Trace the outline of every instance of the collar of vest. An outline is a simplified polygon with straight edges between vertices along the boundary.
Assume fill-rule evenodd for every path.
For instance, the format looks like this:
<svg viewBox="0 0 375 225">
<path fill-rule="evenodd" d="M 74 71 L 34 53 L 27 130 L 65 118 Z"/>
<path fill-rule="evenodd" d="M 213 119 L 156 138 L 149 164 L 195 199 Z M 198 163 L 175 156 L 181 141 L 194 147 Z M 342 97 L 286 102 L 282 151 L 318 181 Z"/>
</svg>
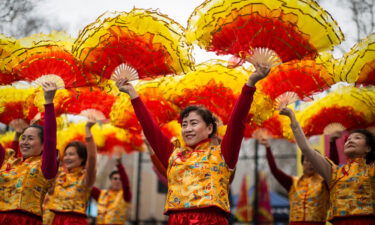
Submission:
<svg viewBox="0 0 375 225">
<path fill-rule="evenodd" d="M 366 164 L 366 159 L 361 157 L 357 157 L 359 158 L 348 158 L 347 160 L 347 164 L 357 163 L 360 164 Z"/>
<path fill-rule="evenodd" d="M 201 146 L 207 144 L 205 143 L 210 143 L 211 139 L 209 138 L 202 140 L 195 145 L 193 146 L 185 146 L 192 149 L 194 149 L 192 150 L 199 148 Z"/>
</svg>

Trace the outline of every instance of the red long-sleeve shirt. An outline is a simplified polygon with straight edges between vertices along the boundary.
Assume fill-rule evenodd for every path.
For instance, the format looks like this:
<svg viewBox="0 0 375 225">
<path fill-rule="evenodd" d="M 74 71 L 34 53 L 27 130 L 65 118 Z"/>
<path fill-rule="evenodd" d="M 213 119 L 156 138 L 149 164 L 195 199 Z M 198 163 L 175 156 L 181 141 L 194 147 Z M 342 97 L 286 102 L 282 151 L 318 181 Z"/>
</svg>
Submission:
<svg viewBox="0 0 375 225">
<path fill-rule="evenodd" d="M 123 194 L 123 198 L 126 202 L 130 202 L 132 197 L 131 191 L 129 183 L 130 183 L 126 172 L 124 166 L 120 163 L 116 165 L 119 173 L 122 185 Z M 93 187 L 91 193 L 91 197 L 92 197 L 97 201 L 98 201 L 101 191 L 99 188 L 95 187 Z"/>
<path fill-rule="evenodd" d="M 246 118 L 250 108 L 253 99 L 253 95 L 255 91 L 255 87 L 244 86 L 241 93 L 234 107 L 228 123 L 226 132 L 221 143 L 221 151 L 225 161 L 229 167 L 233 169 L 237 162 L 246 122 Z M 170 142 L 169 138 L 164 135 L 155 121 L 139 97 L 131 101 L 136 115 L 143 129 L 145 135 L 156 155 L 164 166 L 166 169 L 168 166 L 168 160 L 174 148 L 173 144 Z"/>
<path fill-rule="evenodd" d="M 273 154 L 270 147 L 266 147 L 266 156 L 271 172 L 278 182 L 289 192 L 293 182 L 293 177 L 286 174 L 277 167 Z M 338 163 L 339 161 L 338 155 L 337 148 L 335 141 L 331 141 L 333 142 L 330 142 L 330 147 L 329 152 L 330 158 L 333 162 Z"/>
</svg>

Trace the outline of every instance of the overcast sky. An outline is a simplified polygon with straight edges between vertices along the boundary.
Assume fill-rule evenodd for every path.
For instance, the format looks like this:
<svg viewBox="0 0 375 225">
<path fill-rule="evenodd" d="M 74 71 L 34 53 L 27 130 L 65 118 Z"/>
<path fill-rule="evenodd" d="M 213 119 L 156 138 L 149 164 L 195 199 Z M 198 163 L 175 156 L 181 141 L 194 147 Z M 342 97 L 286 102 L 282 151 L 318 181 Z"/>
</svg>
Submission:
<svg viewBox="0 0 375 225">
<path fill-rule="evenodd" d="M 87 25 L 95 21 L 97 17 L 107 11 L 130 11 L 133 7 L 158 10 L 162 13 L 167 15 L 185 27 L 186 27 L 188 18 L 195 8 L 201 4 L 204 0 L 119 0 L 45 0 L 37 8 L 40 14 L 44 15 L 49 19 L 61 23 L 72 36 L 77 37 L 78 33 Z M 346 41 L 341 47 L 342 49 L 349 50 L 354 43 L 352 40 L 351 36 L 353 28 L 353 23 L 350 19 L 350 11 L 344 8 L 345 6 L 341 5 L 339 0 L 323 0 L 325 1 L 320 1 L 323 8 L 329 12 L 338 23 L 346 37 Z M 197 63 L 204 61 L 211 58 L 219 58 L 213 53 L 206 53 L 202 50 L 195 47 L 194 52 L 193 53 Z M 342 53 L 339 51 L 335 51 L 335 56 L 340 57 Z"/>
</svg>

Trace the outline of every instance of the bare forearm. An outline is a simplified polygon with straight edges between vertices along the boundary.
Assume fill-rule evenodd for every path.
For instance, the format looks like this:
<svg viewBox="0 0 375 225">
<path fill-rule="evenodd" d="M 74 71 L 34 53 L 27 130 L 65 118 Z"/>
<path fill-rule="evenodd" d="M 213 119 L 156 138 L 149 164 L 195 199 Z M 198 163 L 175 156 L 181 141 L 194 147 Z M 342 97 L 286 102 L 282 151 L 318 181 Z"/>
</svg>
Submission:
<svg viewBox="0 0 375 225">
<path fill-rule="evenodd" d="M 299 124 L 294 115 L 291 118 L 291 127 L 295 137 L 297 144 L 307 159 L 313 164 L 314 168 L 319 174 L 325 178 L 326 182 L 329 182 L 331 177 L 331 166 L 325 158 L 311 147 L 307 140 L 307 139 L 302 129 Z"/>
</svg>

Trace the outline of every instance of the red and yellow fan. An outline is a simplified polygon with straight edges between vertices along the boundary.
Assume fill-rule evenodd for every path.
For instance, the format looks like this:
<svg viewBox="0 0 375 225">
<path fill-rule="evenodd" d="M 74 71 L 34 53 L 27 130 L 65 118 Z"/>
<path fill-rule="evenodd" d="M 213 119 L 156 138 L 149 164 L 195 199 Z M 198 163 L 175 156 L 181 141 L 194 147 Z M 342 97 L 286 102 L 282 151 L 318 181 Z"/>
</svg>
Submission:
<svg viewBox="0 0 375 225">
<path fill-rule="evenodd" d="M 329 50 L 340 43 L 343 39 L 343 35 L 339 27 L 328 12 L 323 9 L 314 1 L 292 0 L 287 1 L 283 0 L 276 0 L 272 1 L 264 0 L 245 0 L 241 1 L 227 0 L 208 0 L 197 7 L 189 18 L 187 32 L 186 36 L 189 43 L 197 44 L 201 47 L 209 51 L 213 51 L 221 55 L 230 54 L 252 63 L 262 61 L 272 65 L 277 65 L 278 61 L 285 62 L 296 59 L 302 59 L 306 57 L 315 58 L 320 51 Z M 259 55 L 269 56 L 263 59 L 258 57 Z"/>
<path fill-rule="evenodd" d="M 10 84 L 15 81 L 19 80 L 19 79 L 15 73 L 14 75 L 11 71 L 7 71 L 5 67 L 6 66 L 5 61 L 4 59 L 9 56 L 12 52 L 20 48 L 21 48 L 20 45 L 19 41 L 13 38 L 0 34 L 0 85 L 5 85 Z"/>
<path fill-rule="evenodd" d="M 19 119 L 23 119 L 27 124 L 30 121 L 27 119 L 27 115 L 26 111 L 28 107 L 27 101 L 28 97 L 32 96 L 36 89 L 32 88 L 18 89 L 14 87 L 8 86 L 0 88 L 0 122 L 6 124 L 10 124 L 14 120 Z"/>
<path fill-rule="evenodd" d="M 328 71 L 323 63 L 317 62 L 314 60 L 294 60 L 283 64 L 282 64 L 272 69 L 267 77 L 259 82 L 258 86 L 260 90 L 271 98 L 276 104 L 282 108 L 296 100 L 300 99 L 305 100 L 317 92 L 321 92 L 329 88 L 334 82 L 331 75 Z"/>
<path fill-rule="evenodd" d="M 141 83 L 135 87 L 144 104 L 151 113 L 156 122 L 161 125 L 166 123 L 177 118 L 177 110 L 175 106 L 170 102 L 165 99 L 163 95 L 163 90 L 160 90 L 157 86 L 151 85 L 147 83 Z M 141 127 L 139 124 L 130 101 L 129 97 L 122 94 L 116 100 L 111 110 L 110 116 L 112 124 L 119 127 L 133 131 L 137 133 L 137 136 L 141 131 Z"/>
<path fill-rule="evenodd" d="M 70 88 L 91 85 L 95 79 L 88 75 L 83 74 L 81 63 L 73 56 L 69 49 L 62 44 L 63 42 L 48 40 L 43 40 L 37 41 L 33 35 L 29 41 L 23 39 L 23 42 L 27 42 L 27 45 L 14 51 L 4 59 L 5 69 L 6 71 L 17 75 L 18 79 L 36 83 L 39 84 L 45 81 L 53 81 L 57 84 L 59 88 Z"/>
<path fill-rule="evenodd" d="M 5 133 L 0 135 L 0 144 L 4 149 L 11 148 L 12 148 L 12 143 L 14 139 L 15 135 L 15 132 L 13 131 L 9 131 Z"/>
<path fill-rule="evenodd" d="M 190 70 L 194 64 L 191 55 L 191 47 L 186 44 L 183 27 L 171 19 L 166 16 L 154 11 L 139 9 L 134 9 L 128 13 L 124 12 L 105 14 L 99 17 L 96 22 L 89 25 L 82 31 L 74 44 L 73 49 L 74 55 L 84 63 L 85 70 L 98 75 L 102 78 L 116 80 L 122 77 L 130 81 L 137 79 L 145 79 L 163 75 L 184 73 Z"/>
<path fill-rule="evenodd" d="M 364 128 L 371 121 L 375 118 L 374 107 L 371 98 L 369 98 L 369 91 L 362 88 L 361 89 L 353 87 L 342 87 L 339 89 L 330 93 L 322 99 L 318 100 L 298 113 L 297 114 L 297 119 L 300 123 L 306 135 L 308 136 L 324 134 L 329 134 L 338 131 L 346 129 Z"/>
<path fill-rule="evenodd" d="M 101 89 L 92 87 L 83 87 L 77 89 L 68 91 L 69 98 L 67 98 L 64 105 L 64 109 L 66 113 L 85 116 L 87 117 L 92 116 L 98 121 L 104 122 L 108 120 L 111 108 L 115 101 L 115 96 L 102 91 Z"/>
<path fill-rule="evenodd" d="M 26 117 L 30 122 L 31 123 L 36 123 L 43 124 L 44 122 L 44 106 L 45 102 L 44 97 L 44 93 L 42 89 L 38 89 L 31 95 L 27 98 L 26 103 L 27 106 L 25 110 Z M 69 91 L 65 89 L 59 89 L 61 90 L 57 90 L 54 98 L 54 102 L 55 116 L 57 117 L 63 114 L 67 113 L 66 107 L 67 103 L 70 98 L 74 98 L 76 96 L 71 96 Z"/>
<path fill-rule="evenodd" d="M 232 69 L 227 67 L 223 61 L 215 60 L 203 63 L 197 66 L 195 71 L 187 73 L 176 85 L 174 93 L 171 97 L 171 101 L 181 109 L 193 104 L 199 105 L 203 105 L 217 116 L 222 121 L 224 125 L 228 122 L 229 116 L 239 95 L 251 72 L 247 71 L 243 68 L 239 67 Z M 250 112 L 252 120 L 258 123 L 267 119 L 272 115 L 273 108 L 271 99 L 267 96 L 256 91 Z"/>
<path fill-rule="evenodd" d="M 364 39 L 358 43 L 348 52 L 340 59 L 336 68 L 335 69 L 334 78 L 336 82 L 340 81 L 344 81 L 350 83 L 354 83 L 366 85 L 375 85 L 375 33 L 372 33 Z"/>
</svg>

